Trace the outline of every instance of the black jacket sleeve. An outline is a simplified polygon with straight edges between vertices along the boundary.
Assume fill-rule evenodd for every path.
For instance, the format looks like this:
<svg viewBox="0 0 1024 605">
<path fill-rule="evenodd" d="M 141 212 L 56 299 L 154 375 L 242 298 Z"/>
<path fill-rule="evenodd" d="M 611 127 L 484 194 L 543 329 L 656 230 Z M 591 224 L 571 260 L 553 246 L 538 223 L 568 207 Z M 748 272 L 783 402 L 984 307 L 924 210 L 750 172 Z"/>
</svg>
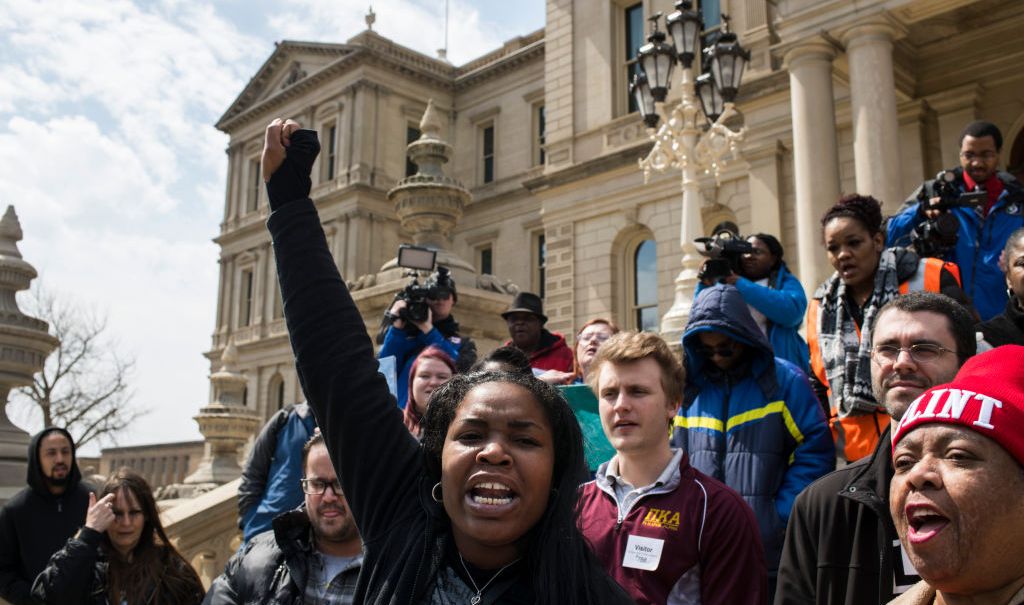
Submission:
<svg viewBox="0 0 1024 605">
<path fill-rule="evenodd" d="M 287 421 L 288 415 L 294 406 L 290 405 L 275 413 L 262 429 L 255 441 L 242 471 L 241 481 L 238 490 L 239 527 L 242 528 L 244 518 L 249 510 L 258 505 L 264 493 L 268 479 L 271 465 L 275 454 L 278 436 L 281 428 Z"/>
<path fill-rule="evenodd" d="M 19 538 L 14 526 L 13 512 L 7 507 L 2 507 L 0 511 L 0 598 L 4 599 L 13 605 L 32 605 L 31 592 L 31 582 L 22 577 L 20 570 L 20 549 Z"/>
<path fill-rule="evenodd" d="M 818 527 L 814 519 L 815 503 L 810 500 L 810 492 L 805 490 L 794 501 L 787 527 L 778 573 L 774 604 L 779 605 L 812 605 L 816 603 L 815 589 L 817 581 L 818 560 L 816 548 Z"/>
<path fill-rule="evenodd" d="M 331 256 L 315 206 L 303 184 L 319 148 L 315 132 L 304 130 L 293 133 L 287 157 L 281 168 L 288 182 L 301 184 L 293 187 L 278 187 L 276 172 L 268 185 L 272 210 L 268 223 L 273 242 L 287 325 L 300 382 L 316 417 L 360 532 L 367 543 L 388 530 L 397 518 L 412 513 L 421 461 L 418 444 L 405 428 L 400 411 L 390 395 L 384 378 L 379 372 L 367 328 Z"/>
<path fill-rule="evenodd" d="M 102 537 L 101 533 L 84 526 L 77 535 L 69 539 L 65 546 L 51 557 L 47 566 L 35 579 L 32 589 L 32 596 L 40 602 L 55 605 L 66 605 L 85 604 L 94 590 L 95 572 L 98 550 Z"/>
<path fill-rule="evenodd" d="M 472 366 L 476 363 L 478 356 L 475 341 L 467 336 L 462 338 L 458 359 L 456 361 L 456 366 L 458 371 L 464 373 L 469 371 Z"/>
</svg>

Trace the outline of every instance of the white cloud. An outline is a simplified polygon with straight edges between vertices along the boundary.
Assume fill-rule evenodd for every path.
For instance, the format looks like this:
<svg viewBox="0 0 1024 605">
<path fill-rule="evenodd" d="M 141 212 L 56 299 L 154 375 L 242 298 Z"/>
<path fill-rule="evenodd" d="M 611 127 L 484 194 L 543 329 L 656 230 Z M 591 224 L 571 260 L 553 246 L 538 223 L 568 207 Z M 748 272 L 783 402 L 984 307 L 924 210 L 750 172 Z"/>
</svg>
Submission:
<svg viewBox="0 0 1024 605">
<path fill-rule="evenodd" d="M 26 236 L 20 247 L 25 259 L 38 268 L 46 286 L 108 313 L 111 336 L 137 357 L 136 396 L 140 404 L 155 411 L 122 437 L 122 445 L 199 438 L 192 417 L 208 401 L 208 364 L 201 353 L 209 348 L 216 302 L 217 247 L 209 241 L 219 232 L 226 177 L 225 136 L 212 126 L 273 49 L 273 41 L 287 38 L 341 42 L 364 29 L 367 0 L 222 0 L 212 3 L 191 0 L 22 0 L 4 3 L 0 16 L 0 101 L 0 212 L 8 203 L 16 205 Z M 432 56 L 443 43 L 443 3 L 388 0 L 373 2 L 378 33 Z M 515 24 L 485 19 L 496 4 L 452 2 L 449 58 L 459 65 L 522 33 Z"/>
</svg>

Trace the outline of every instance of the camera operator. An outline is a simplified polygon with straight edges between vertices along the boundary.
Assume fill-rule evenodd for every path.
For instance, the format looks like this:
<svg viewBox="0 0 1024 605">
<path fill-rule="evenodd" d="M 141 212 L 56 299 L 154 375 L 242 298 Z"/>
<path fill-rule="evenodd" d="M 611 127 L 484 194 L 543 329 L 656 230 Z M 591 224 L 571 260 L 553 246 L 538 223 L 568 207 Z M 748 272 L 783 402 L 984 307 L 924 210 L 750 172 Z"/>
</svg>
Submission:
<svg viewBox="0 0 1024 605">
<path fill-rule="evenodd" d="M 942 214 L 956 218 L 955 236 L 952 223 L 948 218 L 950 238 L 947 249 L 937 251 L 944 259 L 958 264 L 964 289 L 970 297 L 982 320 L 987 320 L 1003 311 L 1007 301 L 1004 278 L 997 261 L 1010 234 L 1024 225 L 1024 190 L 1012 174 L 996 171 L 1003 138 L 998 128 L 989 122 L 977 121 L 968 125 L 961 134 L 960 167 L 947 172 L 949 183 L 939 179 L 927 180 L 905 203 L 900 212 L 888 220 L 886 247 L 909 245 L 930 232 L 937 235 L 943 231 Z M 982 191 L 986 194 L 977 205 L 958 202 L 958 194 Z M 919 250 L 925 257 L 934 252 Z"/>
<path fill-rule="evenodd" d="M 472 339 L 460 335 L 459 326 L 451 312 L 458 299 L 454 282 L 444 267 L 440 267 L 427 281 L 424 285 L 428 292 L 426 299 L 427 310 L 425 318 L 421 321 L 403 319 L 410 304 L 399 294 L 383 318 L 389 322 L 378 357 L 395 356 L 397 372 L 397 390 L 396 397 L 401 408 L 405 407 L 408 394 L 409 373 L 413 362 L 422 350 L 431 345 L 438 347 L 455 360 L 458 371 L 463 372 L 468 370 L 477 359 L 476 346 Z"/>
<path fill-rule="evenodd" d="M 726 275 L 708 275 L 707 264 L 700 271 L 701 280 L 696 289 L 696 296 L 705 288 L 720 283 L 734 285 L 741 294 L 758 326 L 767 336 L 776 356 L 791 362 L 809 374 L 809 350 L 807 344 L 798 332 L 806 311 L 807 301 L 803 287 L 783 261 L 784 250 L 777 238 L 768 234 L 759 233 L 747 237 L 745 251 L 732 253 L 739 257 L 734 270 L 731 266 Z"/>
</svg>

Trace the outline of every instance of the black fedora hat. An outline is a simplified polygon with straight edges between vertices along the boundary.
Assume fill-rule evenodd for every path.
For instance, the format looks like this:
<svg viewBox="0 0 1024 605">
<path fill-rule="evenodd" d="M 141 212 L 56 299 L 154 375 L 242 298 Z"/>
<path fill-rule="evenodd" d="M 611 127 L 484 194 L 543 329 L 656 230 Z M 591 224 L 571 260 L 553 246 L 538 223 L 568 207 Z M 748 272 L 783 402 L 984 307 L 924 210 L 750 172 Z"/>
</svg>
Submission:
<svg viewBox="0 0 1024 605">
<path fill-rule="evenodd" d="M 520 312 L 530 313 L 539 317 L 542 323 L 546 323 L 547 319 L 543 312 L 543 304 L 541 298 L 534 293 L 526 292 L 520 292 L 515 297 L 510 307 L 500 315 L 506 320 L 510 314 Z"/>
</svg>

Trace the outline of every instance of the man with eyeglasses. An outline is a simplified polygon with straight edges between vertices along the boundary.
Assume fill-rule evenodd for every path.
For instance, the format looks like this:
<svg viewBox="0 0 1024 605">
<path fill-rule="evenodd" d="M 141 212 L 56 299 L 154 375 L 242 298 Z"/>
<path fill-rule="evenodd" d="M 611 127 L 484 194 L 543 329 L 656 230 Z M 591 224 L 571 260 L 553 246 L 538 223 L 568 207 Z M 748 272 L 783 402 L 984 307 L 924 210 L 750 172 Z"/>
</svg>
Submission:
<svg viewBox="0 0 1024 605">
<path fill-rule="evenodd" d="M 321 435 L 317 430 L 303 448 L 303 476 L 301 484 L 305 497 L 304 506 L 275 517 L 272 530 L 258 535 L 248 542 L 228 563 L 223 574 L 213 581 L 203 605 L 240 604 L 284 605 L 293 603 L 320 604 L 353 604 L 356 583 L 362 564 L 362 542 Z"/>
<path fill-rule="evenodd" d="M 958 221 L 957 242 L 944 259 L 956 263 L 960 268 L 962 284 L 984 322 L 1004 310 L 1008 298 L 999 261 L 1002 250 L 1010 234 L 1024 225 L 1024 189 L 1013 175 L 997 170 L 1003 138 L 998 128 L 990 122 L 978 121 L 968 125 L 960 135 L 960 167 L 954 169 L 956 187 L 963 192 L 986 191 L 986 203 L 978 207 L 958 207 L 948 210 Z M 936 216 L 941 212 L 928 207 L 939 202 L 939 197 L 929 197 L 934 190 L 935 180 L 928 180 L 907 199 L 900 212 L 888 220 L 886 247 L 909 245 L 911 232 L 923 221 Z M 929 198 L 927 203 L 918 202 L 922 193 Z"/>
<path fill-rule="evenodd" d="M 796 499 L 787 531 L 775 601 L 777 605 L 863 605 L 887 603 L 920 580 L 902 550 L 889 510 L 889 488 L 894 472 L 889 428 L 885 429 L 873 454 L 817 480 Z M 900 420 L 911 403 L 930 387 L 951 381 L 963 363 L 977 351 L 972 316 L 962 305 L 939 293 L 914 292 L 892 300 L 878 311 L 872 333 L 871 374 L 874 396 L 895 422 Z"/>
<path fill-rule="evenodd" d="M 682 340 L 687 378 L 682 405 L 674 421 L 672 445 L 684 449 L 696 469 L 723 482 L 740 494 L 753 510 L 759 525 L 769 577 L 769 594 L 774 594 L 774 584 L 787 522 L 794 499 L 810 483 L 835 467 L 834 445 L 822 409 L 804 373 L 792 363 L 775 356 L 767 337 L 752 317 L 740 292 L 732 285 L 716 285 L 702 291 L 695 300 Z"/>
</svg>

